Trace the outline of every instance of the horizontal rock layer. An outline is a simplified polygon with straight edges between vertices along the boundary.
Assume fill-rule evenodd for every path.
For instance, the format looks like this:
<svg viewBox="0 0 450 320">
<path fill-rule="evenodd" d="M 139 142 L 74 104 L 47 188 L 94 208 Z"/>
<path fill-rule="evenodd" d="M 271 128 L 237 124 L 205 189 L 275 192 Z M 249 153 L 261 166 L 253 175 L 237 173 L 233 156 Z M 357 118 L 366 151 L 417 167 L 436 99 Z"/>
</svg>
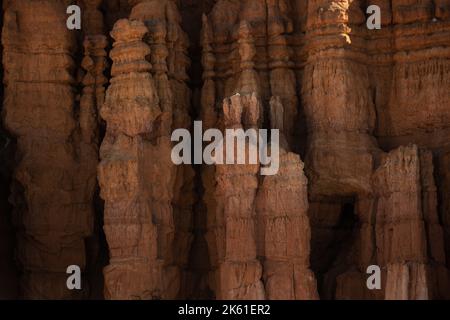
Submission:
<svg viewBox="0 0 450 320">
<path fill-rule="evenodd" d="M 4 0 L 2 27 L 3 87 L 2 126 L 6 132 L 0 131 L 0 203 L 1 257 L 0 279 L 10 279 L 0 297 L 77 299 L 93 297 L 91 291 L 102 290 L 106 299 L 166 299 L 189 298 L 250 299 L 450 299 L 450 90 L 450 2 L 446 0 L 240 0 L 78 0 L 82 15 L 82 30 L 66 29 L 67 9 L 74 1 L 43 1 Z M 279 170 L 275 176 L 261 176 L 262 165 L 175 165 L 171 159 L 173 129 L 192 129 L 193 120 L 203 120 L 203 129 L 279 129 L 280 141 L 268 147 L 272 152 L 279 148 Z M 66 289 L 66 267 L 76 264 L 82 268 L 83 291 Z M 368 30 L 366 8 L 373 4 L 381 7 L 381 30 Z M 381 268 L 381 290 L 367 289 L 367 268 L 373 264 Z M 15 279 L 18 270 L 21 275 L 20 287 Z"/>
</svg>

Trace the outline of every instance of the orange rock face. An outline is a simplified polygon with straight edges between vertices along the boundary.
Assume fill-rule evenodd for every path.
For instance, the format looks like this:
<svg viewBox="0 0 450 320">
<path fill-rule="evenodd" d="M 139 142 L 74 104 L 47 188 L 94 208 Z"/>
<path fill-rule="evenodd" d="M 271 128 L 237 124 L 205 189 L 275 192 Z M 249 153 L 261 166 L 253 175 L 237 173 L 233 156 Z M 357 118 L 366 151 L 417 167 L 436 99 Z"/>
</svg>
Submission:
<svg viewBox="0 0 450 320">
<path fill-rule="evenodd" d="M 23 273 L 21 280 L 21 295 L 26 298 L 62 298 L 79 297 L 83 292 L 66 290 L 66 270 L 69 265 L 77 265 L 83 270 L 86 262 L 84 239 L 92 233 L 93 217 L 93 190 L 97 175 L 91 168 L 96 165 L 89 155 L 93 146 L 81 139 L 82 133 L 78 117 L 74 112 L 75 103 L 74 88 L 76 81 L 73 76 L 76 66 L 72 53 L 77 51 L 75 35 L 67 30 L 65 18 L 59 12 L 65 12 L 68 1 L 9 1 L 5 6 L 2 40 L 4 48 L 5 90 L 3 118 L 6 129 L 17 139 L 16 162 L 10 200 L 14 206 L 14 217 L 17 235 L 16 255 Z"/>
<path fill-rule="evenodd" d="M 0 133 L 0 298 L 38 299 L 289 299 L 450 299 L 450 2 L 446 0 L 370 0 L 80 0 L 82 30 L 68 30 L 66 9 L 74 0 L 9 0 L 2 3 L 2 121 Z M 202 129 L 278 130 L 279 140 L 267 146 L 273 156 L 279 150 L 278 169 L 275 175 L 261 175 L 264 164 L 210 164 L 195 162 L 176 165 L 172 160 L 172 132 L 181 128 L 195 136 L 193 120 L 202 121 Z M 66 269 L 73 264 L 81 268 L 82 290 L 69 290 Z M 381 10 L 381 29 L 368 29 L 366 8 L 376 4 Z M 371 288 L 368 279 L 374 266 L 379 272 L 379 287 Z M 191 149 L 207 146 L 204 140 Z M 250 151 L 251 141 L 242 144 Z"/>
</svg>

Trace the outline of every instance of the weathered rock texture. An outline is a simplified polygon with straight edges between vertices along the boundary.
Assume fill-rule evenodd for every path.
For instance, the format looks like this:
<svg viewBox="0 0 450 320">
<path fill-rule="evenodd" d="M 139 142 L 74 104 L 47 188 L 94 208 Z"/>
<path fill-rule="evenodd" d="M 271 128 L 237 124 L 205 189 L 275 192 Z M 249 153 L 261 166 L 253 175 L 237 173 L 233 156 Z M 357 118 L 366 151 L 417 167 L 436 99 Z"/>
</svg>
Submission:
<svg viewBox="0 0 450 320">
<path fill-rule="evenodd" d="M 8 202 L 9 188 L 10 180 L 12 175 L 13 161 L 13 142 L 3 128 L 3 123 L 0 121 L 0 210 L 0 283 L 4 284 L 0 287 L 0 299 L 13 299 L 17 297 L 18 291 L 17 270 L 15 267 L 13 258 L 14 254 L 14 235 L 11 218 L 11 208 Z M 3 99 L 4 88 L 0 85 L 0 99 Z M 3 67 L 1 64 L 0 69 L 0 76 L 3 81 Z M 0 20 L 0 25 L 3 25 L 3 11 L 1 11 Z M 2 46 L 0 46 L 0 53 L 4 52 Z M 0 105 L 0 110 L 2 109 L 2 105 Z M 1 36 L 1 27 L 0 34 Z"/>
<path fill-rule="evenodd" d="M 21 295 L 26 298 L 58 298 L 81 297 L 84 291 L 68 291 L 66 285 L 66 268 L 70 265 L 77 265 L 84 269 L 86 262 L 84 239 L 91 234 L 93 217 L 93 193 L 96 177 L 91 155 L 93 151 L 91 141 L 82 141 L 83 129 L 75 109 L 75 89 L 76 81 L 74 77 L 76 66 L 73 54 L 77 52 L 75 35 L 67 29 L 64 13 L 69 1 L 20 1 L 7 1 L 5 8 L 2 41 L 4 48 L 3 54 L 5 91 L 3 117 L 6 129 L 17 139 L 16 164 L 10 200 L 14 206 L 14 215 L 17 231 L 17 242 L 16 255 L 23 272 L 21 283 Z"/>
<path fill-rule="evenodd" d="M 349 203 L 357 218 L 347 236 L 348 242 L 337 249 L 337 256 L 325 276 L 322 291 L 327 298 L 365 298 L 408 299 L 448 298 L 448 272 L 444 250 L 449 244 L 444 239 L 447 212 L 444 207 L 448 197 L 443 195 L 446 178 L 438 164 L 444 162 L 448 147 L 446 113 L 448 109 L 449 46 L 448 3 L 428 1 L 412 2 L 368 1 L 382 8 L 382 30 L 371 31 L 366 28 L 364 14 L 366 4 L 361 1 L 318 1 L 313 3 L 309 2 L 305 37 L 311 39 L 306 46 L 306 64 L 303 76 L 302 97 L 308 124 L 308 143 L 306 161 L 310 197 L 319 202 L 311 213 L 318 216 L 319 229 L 316 236 L 319 248 L 333 241 L 331 227 L 339 227 L 339 202 Z M 361 277 L 369 264 L 377 264 L 384 270 L 383 289 L 379 292 L 366 290 Z M 392 151 L 387 155 L 381 150 Z"/>
<path fill-rule="evenodd" d="M 109 44 L 104 29 L 104 18 L 100 8 L 102 1 L 98 0 L 84 0 L 79 3 L 82 9 L 82 34 L 83 58 L 81 62 L 81 69 L 78 74 L 82 87 L 80 100 L 79 115 L 81 138 L 84 152 L 82 162 L 86 163 L 86 169 L 92 177 L 96 177 L 97 167 L 99 160 L 99 148 L 104 129 L 100 119 L 99 111 L 104 102 L 105 96 L 105 89 L 108 79 L 105 74 L 108 68 L 107 54 L 106 50 Z M 92 179 L 89 183 L 90 192 L 94 195 L 94 206 L 95 210 L 93 232 L 86 242 L 87 273 L 86 277 L 90 290 L 90 297 L 97 299 L 103 297 L 103 288 L 102 269 L 105 263 L 103 256 L 107 256 L 106 249 L 104 244 L 102 228 L 103 212 L 99 208 L 98 186 L 97 179 Z"/>
<path fill-rule="evenodd" d="M 173 128 L 190 128 L 190 119 L 188 113 L 191 93 L 185 82 L 187 78 L 186 71 L 188 63 L 186 52 L 188 44 L 187 37 L 180 27 L 181 20 L 174 1 L 129 1 L 133 5 L 129 20 L 121 20 L 116 23 L 112 36 L 116 41 L 110 56 L 113 60 L 111 86 L 108 90 L 106 100 L 101 112 L 107 124 L 107 133 L 102 145 L 102 161 L 99 168 L 102 197 L 106 201 L 105 214 L 105 229 L 112 255 L 110 264 L 105 271 L 107 298 L 177 298 L 180 294 L 183 270 L 187 265 L 188 255 L 192 237 L 191 223 L 193 198 L 192 185 L 193 174 L 189 167 L 176 167 L 171 160 L 171 133 Z M 127 289 L 123 290 L 122 280 L 127 282 Z"/>
<path fill-rule="evenodd" d="M 66 29 L 66 9 L 72 0 L 9 0 L 3 2 L 2 43 L 4 96 L 2 109 L 4 134 L 0 131 L 0 259 L 0 279 L 11 281 L 0 289 L 0 299 L 17 296 L 16 267 L 22 274 L 18 295 L 24 298 L 97 298 L 101 289 L 106 299 L 166 299 L 187 298 L 258 299 L 450 299 L 450 2 L 446 0 L 94 0 L 76 1 L 82 9 L 82 31 Z M 171 134 L 175 128 L 192 129 L 193 120 L 203 120 L 203 129 L 280 129 L 280 171 L 274 176 L 260 176 L 261 165 L 174 165 L 171 160 Z M 75 264 L 83 268 L 83 291 L 66 290 L 66 267 Z M 373 3 L 381 7 L 382 29 L 368 30 L 366 8 Z M 373 264 L 381 267 L 381 290 L 368 290 L 366 269 Z M 100 257 L 110 256 L 102 276 L 97 272 L 104 266 Z M 107 247 L 101 243 L 104 229 Z M 16 266 L 11 254 L 15 246 Z"/>
<path fill-rule="evenodd" d="M 280 31 L 268 40 L 253 27 L 257 23 L 251 19 L 263 19 L 262 24 L 266 23 L 266 16 L 252 16 L 253 10 L 259 13 L 268 11 L 274 15 L 273 19 L 281 19 L 276 6 L 263 4 L 229 3 L 233 16 L 232 21 L 225 21 L 223 3 L 219 2 L 208 17 L 203 16 L 203 46 L 204 86 L 202 92 L 202 117 L 207 127 L 220 127 L 224 129 L 241 128 L 245 130 L 271 124 L 271 128 L 280 130 L 282 151 L 280 162 L 281 169 L 278 175 L 258 178 L 260 167 L 256 165 L 217 166 L 216 169 L 204 168 L 203 179 L 206 189 L 204 200 L 207 208 L 208 231 L 207 236 L 213 272 L 210 277 L 210 285 L 218 299 L 313 299 L 317 297 L 315 278 L 309 268 L 309 253 L 310 229 L 307 214 L 308 203 L 303 165 L 298 155 L 289 152 L 288 142 L 294 140 L 294 125 L 297 114 L 298 103 L 295 91 L 295 76 L 289 61 L 289 49 L 281 34 L 285 31 L 281 25 Z M 260 53 L 267 49 L 266 43 L 272 51 L 270 57 L 274 60 L 270 63 Z M 249 14 L 239 18 L 239 12 Z M 215 107 L 223 105 L 222 110 Z"/>
<path fill-rule="evenodd" d="M 149 72 L 152 66 L 144 57 L 150 53 L 150 48 L 141 40 L 147 31 L 143 24 L 137 21 L 119 20 L 112 31 L 112 36 L 116 41 L 110 55 L 113 60 L 111 84 L 107 92 L 105 103 L 101 109 L 102 118 L 107 122 L 107 132 L 102 144 L 99 177 L 102 198 L 105 200 L 104 227 L 110 251 L 110 263 L 105 270 L 105 294 L 108 299 L 150 298 L 159 296 L 161 290 L 162 260 L 158 258 L 157 226 L 153 221 L 152 184 L 146 183 L 150 167 L 148 162 L 155 150 L 150 138 L 152 133 L 156 129 L 155 120 L 162 115 L 153 77 Z"/>
</svg>

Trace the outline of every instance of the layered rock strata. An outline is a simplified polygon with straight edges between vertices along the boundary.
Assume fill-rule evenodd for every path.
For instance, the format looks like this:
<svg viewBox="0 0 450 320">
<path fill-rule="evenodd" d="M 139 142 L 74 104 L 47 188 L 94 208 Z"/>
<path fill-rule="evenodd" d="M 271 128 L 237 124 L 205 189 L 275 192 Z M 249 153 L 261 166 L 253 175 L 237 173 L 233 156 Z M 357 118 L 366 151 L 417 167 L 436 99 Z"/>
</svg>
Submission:
<svg viewBox="0 0 450 320">
<path fill-rule="evenodd" d="M 310 247 L 311 233 L 308 213 L 307 179 L 303 173 L 304 165 L 298 154 L 290 152 L 287 142 L 284 120 L 284 108 L 281 98 L 277 97 L 270 101 L 270 116 L 272 127 L 280 130 L 281 149 L 280 154 L 280 168 L 277 175 L 264 177 L 259 186 L 256 202 L 258 225 L 257 235 L 259 251 L 257 255 L 263 259 L 264 283 L 267 299 L 286 300 L 305 300 L 318 299 L 315 276 L 309 268 L 310 264 Z"/>
<path fill-rule="evenodd" d="M 167 283 L 166 282 L 167 298 L 176 298 L 181 294 L 180 289 L 182 279 L 186 277 L 186 271 L 192 238 L 193 219 L 192 208 L 195 199 L 193 192 L 193 170 L 189 165 L 176 167 L 168 157 L 172 144 L 169 140 L 173 130 L 181 128 L 190 129 L 191 123 L 189 114 L 190 106 L 191 92 L 187 84 L 187 69 L 190 63 L 187 53 L 187 49 L 189 45 L 188 37 L 181 27 L 181 16 L 174 0 L 158 1 L 129 1 L 133 6 L 130 17 L 144 22 L 148 29 L 148 33 L 145 40 L 152 49 L 151 61 L 153 65 L 153 75 L 155 79 L 162 110 L 165 116 L 161 118 L 159 138 L 161 146 L 160 155 L 161 159 L 167 159 L 163 165 L 170 174 L 162 181 L 166 181 L 167 197 L 162 199 L 156 187 L 154 193 L 154 203 L 160 203 L 161 208 L 157 210 L 157 219 L 160 246 L 159 253 L 164 260 Z"/>
<path fill-rule="evenodd" d="M 162 261 L 158 255 L 158 231 L 153 216 L 152 185 L 148 183 L 149 175 L 153 173 L 149 160 L 153 158 L 156 148 L 152 142 L 152 134 L 159 129 L 155 122 L 162 114 L 154 80 L 150 72 L 152 65 L 144 59 L 151 52 L 150 47 L 141 40 L 148 31 L 143 23 L 123 19 L 116 23 L 111 35 L 116 41 L 110 55 L 113 60 L 111 84 L 107 91 L 105 102 L 101 109 L 101 115 L 107 124 L 107 131 L 100 150 L 101 160 L 98 170 L 101 196 L 105 201 L 104 226 L 110 253 L 110 263 L 104 270 L 105 282 L 105 297 L 112 299 L 140 299 L 161 297 L 162 273 Z"/>
<path fill-rule="evenodd" d="M 449 144 L 450 62 L 450 4 L 448 0 L 313 0 L 119 0 L 41 1 L 4 0 L 4 13 L 2 38 L 4 75 L 3 126 L 11 136 L 8 152 L 17 144 L 10 196 L 15 227 L 14 232 L 0 219 L 4 244 L 15 243 L 17 260 L 22 273 L 20 295 L 25 298 L 87 298 L 89 268 L 101 268 L 95 257 L 102 253 L 111 257 L 104 273 L 106 299 L 166 299 L 199 297 L 226 299 L 368 299 L 450 299 L 450 159 Z M 170 161 L 173 129 L 191 129 L 193 119 L 203 120 L 203 129 L 280 129 L 279 172 L 273 176 L 260 176 L 261 164 L 176 166 Z M 66 289 L 66 267 L 78 264 L 83 271 L 82 291 Z M 76 3 L 82 8 L 82 31 L 66 29 L 66 7 Z M 366 8 L 373 3 L 381 8 L 381 30 L 368 30 Z M 375 265 L 381 268 L 381 290 L 367 289 L 367 267 Z M 114 65 L 108 66 L 108 34 L 111 30 L 115 45 L 109 55 Z M 13 275 L 11 252 L 0 253 L 8 258 L 6 275 Z M 0 199 L 0 211 L 4 219 L 11 209 Z M 98 205 L 97 178 L 105 204 Z M 103 226 L 108 248 L 99 246 Z M 2 150 L 3 134 L 0 138 L 0 159 L 11 160 Z M 0 296 L 13 295 L 13 282 Z"/>
<path fill-rule="evenodd" d="M 90 151 L 91 146 L 82 142 L 82 132 L 75 110 L 75 80 L 73 76 L 76 67 L 73 55 L 76 50 L 75 34 L 66 28 L 65 12 L 70 1 L 44 1 L 34 2 L 18 0 L 6 3 L 2 39 L 4 48 L 3 59 L 5 70 L 5 93 L 3 118 L 6 128 L 17 140 L 16 165 L 10 200 L 14 206 L 14 218 L 17 229 L 17 245 L 16 254 L 23 271 L 21 282 L 21 295 L 25 298 L 76 298 L 82 296 L 83 291 L 68 291 L 66 285 L 66 270 L 69 265 L 78 265 L 83 270 L 86 262 L 84 239 L 92 233 L 93 210 L 92 205 L 92 187 L 97 176 L 85 157 Z"/>
<path fill-rule="evenodd" d="M 310 181 L 309 194 L 320 201 L 347 201 L 349 196 L 354 206 L 353 214 L 357 220 L 348 245 L 342 249 L 326 277 L 337 282 L 336 292 L 330 292 L 328 297 L 347 298 L 426 299 L 447 296 L 439 283 L 446 283 L 448 275 L 443 256 L 442 218 L 438 219 L 437 208 L 433 203 L 436 198 L 436 185 L 445 184 L 445 174 L 439 174 L 441 167 L 435 165 L 440 164 L 447 148 L 445 140 L 445 112 L 439 107 L 447 104 L 447 92 L 443 92 L 448 74 L 445 67 L 448 62 L 446 35 L 445 4 L 437 3 L 435 13 L 432 1 L 426 1 L 421 4 L 383 1 L 372 1 L 382 8 L 382 29 L 374 32 L 365 28 L 364 5 L 361 1 L 324 1 L 308 4 L 308 17 L 305 36 L 312 39 L 305 48 L 307 57 L 304 77 L 303 98 L 309 131 L 306 165 Z M 363 275 L 368 265 L 377 263 L 384 268 L 383 293 L 370 292 L 364 288 Z M 416 147 L 402 147 L 386 155 L 379 148 L 373 139 L 379 135 L 380 146 L 388 150 L 411 143 L 434 152 L 434 161 L 430 152 L 421 149 L 420 157 Z M 399 245 L 405 240 L 418 245 L 409 249 L 403 246 L 395 251 L 388 243 L 392 242 Z M 439 98 L 428 100 L 428 86 L 433 86 Z M 331 69 L 322 69 L 316 60 L 329 65 Z M 324 208 L 311 212 L 319 216 L 328 209 Z M 319 116 L 319 108 L 331 108 Z M 443 178 L 435 184 L 433 174 Z M 330 135 L 319 138 L 325 131 L 334 132 Z M 403 241 L 391 240 L 395 236 Z M 332 215 L 328 220 L 334 224 Z M 433 127 L 431 135 L 426 133 Z"/>
<path fill-rule="evenodd" d="M 80 124 L 84 143 L 90 146 L 84 161 L 89 164 L 89 168 L 96 176 L 99 160 L 99 148 L 104 132 L 104 125 L 99 114 L 105 98 L 105 88 L 108 83 L 107 73 L 109 69 L 108 56 L 109 42 L 105 32 L 105 19 L 104 14 L 101 10 L 102 0 L 85 0 L 80 2 L 82 17 L 82 26 L 81 30 L 84 56 L 81 62 L 81 79 L 82 89 L 80 101 Z M 98 184 L 97 179 L 91 183 L 94 195 L 93 201 L 95 209 L 94 226 L 94 231 L 91 237 L 86 240 L 87 260 L 87 277 L 89 281 L 91 298 L 98 299 L 103 297 L 103 277 L 102 270 L 106 262 L 108 255 L 102 228 L 103 215 L 101 201 L 98 195 Z"/>
<path fill-rule="evenodd" d="M 420 299 L 445 298 L 446 286 L 448 287 L 448 276 L 445 267 L 444 241 L 442 228 L 438 221 L 436 202 L 436 189 L 434 184 L 432 160 L 430 152 L 420 152 L 416 146 L 402 147 L 391 152 L 382 160 L 381 165 L 374 174 L 374 181 L 378 197 L 376 223 L 376 243 L 379 251 L 378 260 L 380 265 L 386 267 L 386 299 Z"/>
<path fill-rule="evenodd" d="M 218 299 L 317 299 L 315 279 L 309 268 L 309 250 L 310 233 L 307 209 L 306 179 L 303 173 L 303 165 L 298 155 L 289 152 L 298 107 L 295 91 L 295 76 L 289 68 L 289 50 L 282 34 L 282 28 L 272 34 L 270 44 L 273 71 L 261 70 L 261 56 L 263 40 L 259 38 L 258 30 L 253 29 L 251 9 L 264 10 L 263 4 L 252 4 L 245 2 L 240 6 L 236 3 L 229 3 L 234 20 L 228 22 L 220 12 L 227 5 L 223 1 L 218 3 L 209 16 L 203 16 L 203 50 L 204 84 L 202 92 L 202 118 L 207 128 L 219 126 L 222 130 L 231 129 L 259 129 L 271 124 L 272 128 L 281 130 L 280 143 L 282 147 L 280 162 L 281 169 L 278 175 L 259 178 L 259 165 L 227 165 L 203 168 L 203 182 L 206 190 L 204 197 L 208 215 L 207 234 L 211 264 L 213 269 L 210 285 Z M 250 20 L 238 19 L 239 8 L 246 12 Z M 264 96 L 269 94 L 263 87 L 272 84 L 272 96 Z M 273 4 L 267 7 L 272 14 L 279 13 Z M 232 66 L 225 71 L 225 65 Z M 291 196 L 293 201 L 286 201 Z M 252 146 L 246 144 L 247 150 Z"/>
</svg>

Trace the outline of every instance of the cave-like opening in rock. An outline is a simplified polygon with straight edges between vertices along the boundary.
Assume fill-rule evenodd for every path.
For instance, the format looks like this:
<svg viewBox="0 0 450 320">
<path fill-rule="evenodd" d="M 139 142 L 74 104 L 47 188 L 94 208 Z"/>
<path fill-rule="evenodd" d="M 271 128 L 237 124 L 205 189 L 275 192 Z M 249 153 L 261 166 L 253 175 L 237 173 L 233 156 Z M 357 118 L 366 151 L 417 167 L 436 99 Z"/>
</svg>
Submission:
<svg viewBox="0 0 450 320">
<path fill-rule="evenodd" d="M 344 199 L 344 200 L 318 205 L 321 207 L 315 213 L 321 217 L 311 217 L 311 268 L 316 275 L 318 292 L 321 299 L 331 300 L 335 299 L 337 275 L 338 276 L 348 270 L 349 265 L 348 256 L 354 244 L 354 237 L 355 231 L 358 225 L 358 220 L 355 211 L 355 203 L 353 199 Z"/>
</svg>

